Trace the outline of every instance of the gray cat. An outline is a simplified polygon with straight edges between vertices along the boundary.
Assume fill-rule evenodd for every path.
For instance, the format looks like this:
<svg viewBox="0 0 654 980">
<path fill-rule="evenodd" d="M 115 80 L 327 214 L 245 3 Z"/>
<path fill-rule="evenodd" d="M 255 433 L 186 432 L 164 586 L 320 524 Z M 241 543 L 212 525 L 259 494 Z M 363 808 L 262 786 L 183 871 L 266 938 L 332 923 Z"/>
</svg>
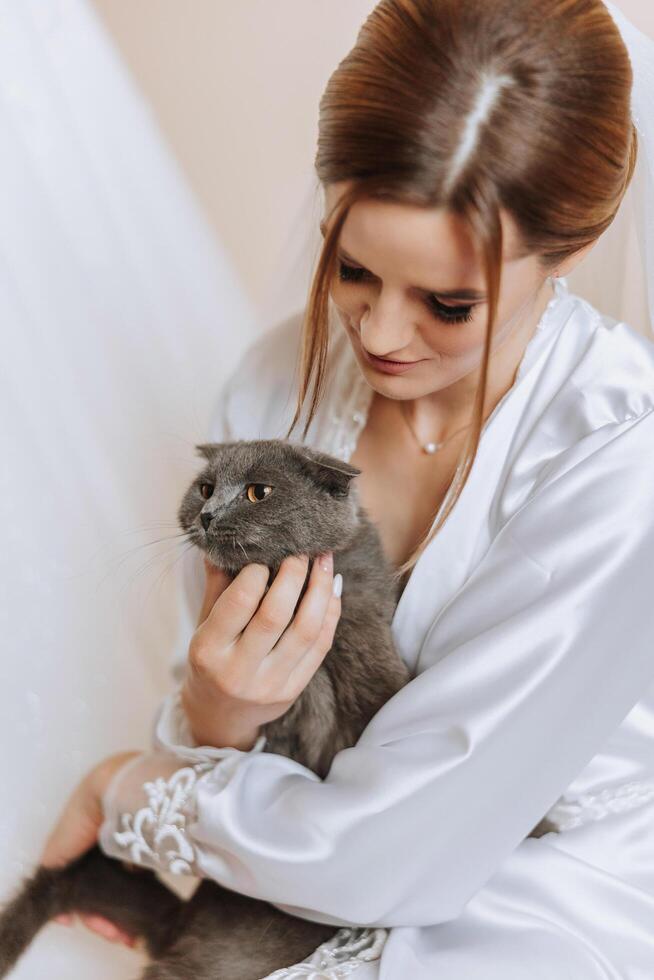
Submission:
<svg viewBox="0 0 654 980">
<path fill-rule="evenodd" d="M 261 728 L 267 739 L 265 750 L 292 757 L 324 778 L 337 751 L 355 744 L 373 714 L 410 679 L 408 670 L 393 648 L 390 625 L 399 595 L 399 583 L 384 555 L 376 529 L 366 515 L 351 480 L 362 471 L 329 455 L 281 440 L 199 445 L 207 464 L 184 495 L 177 517 L 189 540 L 232 576 L 251 561 L 268 565 L 273 578 L 285 556 L 307 554 L 312 558 L 328 550 L 334 551 L 334 570 L 344 576 L 342 611 L 330 651 L 306 688 L 285 715 Z M 129 934 L 142 937 L 152 960 L 141 980 L 259 980 L 275 970 L 300 962 L 336 932 L 335 928 L 287 915 L 268 903 L 244 896 L 205 878 L 188 902 L 183 902 L 146 869 L 131 870 L 94 847 L 63 869 L 38 869 L 0 916 L 0 976 L 4 976 L 48 919 L 65 912 L 95 913 L 107 918 Z M 529 836 L 539 837 L 553 828 L 544 819 Z"/>
<path fill-rule="evenodd" d="M 177 517 L 189 540 L 206 554 L 211 562 L 233 576 L 251 561 L 267 565 L 273 579 L 286 556 L 305 554 L 312 560 L 329 549 L 334 552 L 334 573 L 341 572 L 344 582 L 341 612 L 330 651 L 298 699 L 282 717 L 260 728 L 267 739 L 265 750 L 291 757 L 325 778 L 335 753 L 352 745 L 381 706 L 409 680 L 408 670 L 394 649 L 390 628 L 399 592 L 398 582 L 383 552 L 376 528 L 366 515 L 351 480 L 362 471 L 332 456 L 279 439 L 197 445 L 207 463 L 183 496 Z M 148 869 L 131 870 L 94 847 L 62 869 L 39 868 L 0 915 L 0 977 L 5 975 L 46 921 L 63 912 L 95 913 L 105 917 L 129 934 L 143 938 L 151 960 L 141 980 L 256 980 L 305 958 L 336 932 L 335 928 L 285 914 L 272 905 L 231 891 L 205 878 L 188 902 L 181 901 Z"/>
</svg>

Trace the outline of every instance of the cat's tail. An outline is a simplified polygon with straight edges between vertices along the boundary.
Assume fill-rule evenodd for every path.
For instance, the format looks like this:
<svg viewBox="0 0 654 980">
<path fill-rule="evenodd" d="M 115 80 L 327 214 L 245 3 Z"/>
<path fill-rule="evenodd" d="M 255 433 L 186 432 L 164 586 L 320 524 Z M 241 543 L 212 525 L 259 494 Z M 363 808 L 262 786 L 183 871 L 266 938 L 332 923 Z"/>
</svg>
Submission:
<svg viewBox="0 0 654 980">
<path fill-rule="evenodd" d="M 12 901 L 4 908 L 0 918 L 0 977 L 4 977 L 12 967 L 43 925 L 59 911 L 57 897 L 56 881 L 53 875 L 44 869 L 40 869 L 35 875 L 27 881 Z"/>
<path fill-rule="evenodd" d="M 24 882 L 15 896 L 0 913 L 0 977 L 4 977 L 31 943 L 41 928 L 57 915 L 69 912 L 100 915 L 108 919 L 130 935 L 144 938 L 151 956 L 157 956 L 166 950 L 176 935 L 180 911 L 184 903 L 148 870 L 129 871 L 120 862 L 108 857 L 96 846 L 76 860 L 61 868 L 40 868 Z"/>
</svg>

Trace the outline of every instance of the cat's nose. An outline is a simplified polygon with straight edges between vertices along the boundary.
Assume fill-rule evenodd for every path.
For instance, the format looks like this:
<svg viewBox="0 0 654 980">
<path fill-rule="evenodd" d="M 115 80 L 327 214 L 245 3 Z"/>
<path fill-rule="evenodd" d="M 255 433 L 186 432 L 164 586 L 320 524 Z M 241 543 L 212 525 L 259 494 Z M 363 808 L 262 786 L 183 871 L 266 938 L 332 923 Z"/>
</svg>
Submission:
<svg viewBox="0 0 654 980">
<path fill-rule="evenodd" d="M 210 524 L 213 519 L 213 515 L 210 513 L 204 512 L 200 515 L 200 519 L 204 530 L 207 531 Z"/>
</svg>

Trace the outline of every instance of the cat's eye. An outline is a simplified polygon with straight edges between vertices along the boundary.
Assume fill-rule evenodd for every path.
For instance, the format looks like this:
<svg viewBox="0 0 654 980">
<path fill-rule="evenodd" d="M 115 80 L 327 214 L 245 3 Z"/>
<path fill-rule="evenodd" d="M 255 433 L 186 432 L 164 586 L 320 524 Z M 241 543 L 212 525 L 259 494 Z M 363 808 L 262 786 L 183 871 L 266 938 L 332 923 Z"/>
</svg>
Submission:
<svg viewBox="0 0 654 980">
<path fill-rule="evenodd" d="M 273 488 L 270 486 L 258 483 L 247 485 L 246 492 L 249 501 L 254 503 L 259 502 L 272 493 Z"/>
<path fill-rule="evenodd" d="M 204 483 L 200 485 L 200 492 L 202 497 L 206 500 L 210 499 L 213 494 L 214 490 L 214 485 L 208 483 Z"/>
</svg>

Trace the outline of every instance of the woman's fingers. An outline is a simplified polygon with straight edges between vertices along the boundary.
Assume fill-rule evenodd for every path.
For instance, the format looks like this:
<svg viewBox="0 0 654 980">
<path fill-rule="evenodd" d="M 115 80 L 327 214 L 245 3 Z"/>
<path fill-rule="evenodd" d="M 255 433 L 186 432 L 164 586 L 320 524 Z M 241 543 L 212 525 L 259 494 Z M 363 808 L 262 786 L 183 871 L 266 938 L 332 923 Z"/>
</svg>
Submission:
<svg viewBox="0 0 654 980">
<path fill-rule="evenodd" d="M 318 638 L 312 647 L 298 659 L 288 678 L 288 698 L 294 701 L 308 684 L 322 663 L 332 646 L 335 632 L 341 613 L 342 605 L 340 596 L 331 594 Z"/>
<path fill-rule="evenodd" d="M 200 634 L 210 635 L 210 643 L 212 647 L 219 650 L 232 644 L 245 628 L 256 611 L 268 583 L 269 573 L 267 566 L 255 562 L 245 566 L 221 593 L 198 630 Z"/>
<path fill-rule="evenodd" d="M 256 612 L 244 632 L 240 646 L 239 658 L 251 668 L 255 669 L 271 651 L 291 621 L 301 592 L 306 580 L 309 561 L 308 556 L 288 556 L 281 564 L 277 574 Z"/>
<path fill-rule="evenodd" d="M 314 561 L 309 580 L 309 584 L 295 615 L 283 636 L 271 652 L 269 662 L 270 669 L 280 665 L 288 676 L 306 654 L 318 641 L 332 593 L 333 579 L 333 556 L 331 552 L 320 556 Z"/>
<path fill-rule="evenodd" d="M 205 591 L 202 605 L 197 624 L 199 626 L 204 622 L 209 614 L 218 598 L 231 582 L 230 576 L 224 571 L 213 565 L 205 555 L 204 559 L 205 575 Z"/>
</svg>

